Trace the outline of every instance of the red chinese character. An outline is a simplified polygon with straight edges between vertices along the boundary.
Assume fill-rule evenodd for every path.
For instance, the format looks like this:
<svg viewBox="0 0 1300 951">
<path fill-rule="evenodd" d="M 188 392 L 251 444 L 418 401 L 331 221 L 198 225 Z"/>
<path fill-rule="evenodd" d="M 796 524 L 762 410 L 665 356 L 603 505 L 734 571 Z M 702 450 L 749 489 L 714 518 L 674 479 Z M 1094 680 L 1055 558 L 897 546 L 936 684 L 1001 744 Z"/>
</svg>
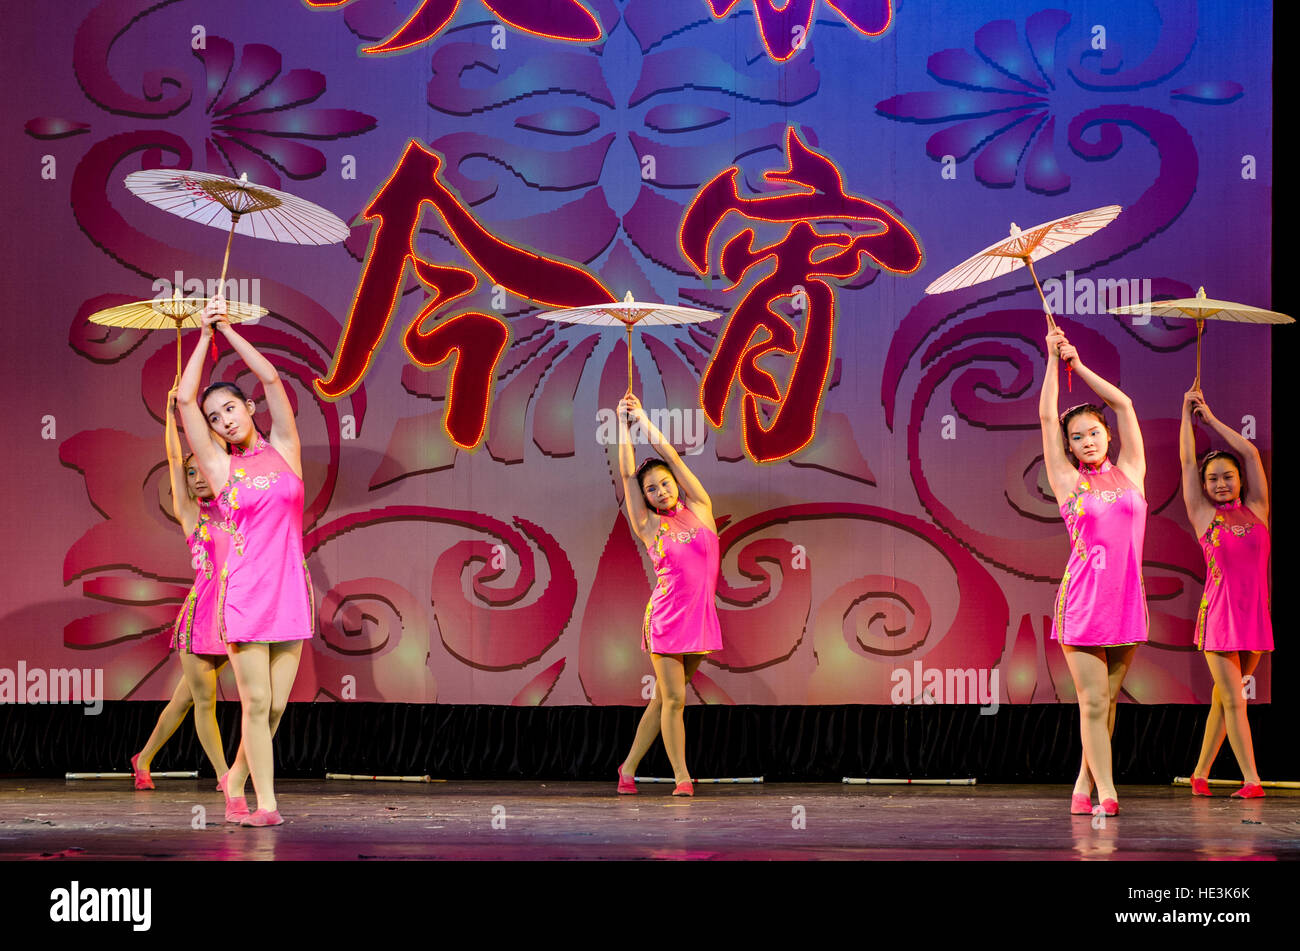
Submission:
<svg viewBox="0 0 1300 951">
<path fill-rule="evenodd" d="M 408 258 L 432 295 L 428 305 L 409 323 L 402 342 L 413 363 L 428 368 L 454 357 L 455 363 L 448 385 L 445 426 L 451 439 L 462 448 L 475 448 L 484 431 L 497 362 L 509 339 L 509 327 L 498 317 L 476 312 L 461 313 L 425 329 L 424 323 L 438 311 L 475 290 L 479 278 L 463 268 L 429 262 L 416 254 L 415 241 L 423 204 L 431 204 L 442 217 L 451 236 L 490 281 L 523 298 L 556 308 L 611 302 L 615 299 L 599 280 L 581 268 L 515 247 L 487 231 L 460 203 L 438 175 L 444 159 L 412 140 L 389 178 L 366 209 L 365 217 L 376 221 L 359 285 L 328 378 L 314 381 L 315 390 L 325 399 L 337 400 L 359 386 L 388 330 Z"/>
<path fill-rule="evenodd" d="M 753 267 L 768 262 L 771 270 L 753 285 L 734 309 L 709 362 L 701 384 L 701 404 L 714 426 L 721 426 L 728 395 L 737 378 L 742 388 L 743 435 L 747 453 L 757 462 L 784 459 L 806 446 L 813 438 L 821 398 L 830 368 L 835 316 L 835 289 L 822 278 L 850 279 L 861 271 L 864 255 L 885 269 L 907 275 L 921 266 L 919 241 L 901 220 L 877 204 L 845 193 L 840 171 L 829 159 L 805 145 L 791 127 L 787 131 L 788 169 L 763 173 L 767 181 L 795 186 L 785 194 L 756 198 L 740 198 L 737 188 L 738 167 L 726 169 L 699 190 L 683 218 L 679 239 L 683 255 L 701 275 L 708 273 L 708 255 L 715 231 L 732 211 L 752 221 L 792 223 L 780 240 L 761 248 L 754 248 L 755 231 L 747 227 L 721 246 L 721 272 L 736 287 Z M 785 392 L 758 361 L 771 351 L 792 355 L 794 365 Z M 771 305 L 801 293 L 806 296 L 802 335 Z M 876 229 L 868 234 L 827 232 L 813 224 L 834 220 L 871 223 Z M 777 407 L 766 425 L 759 411 L 759 399 Z"/>
</svg>

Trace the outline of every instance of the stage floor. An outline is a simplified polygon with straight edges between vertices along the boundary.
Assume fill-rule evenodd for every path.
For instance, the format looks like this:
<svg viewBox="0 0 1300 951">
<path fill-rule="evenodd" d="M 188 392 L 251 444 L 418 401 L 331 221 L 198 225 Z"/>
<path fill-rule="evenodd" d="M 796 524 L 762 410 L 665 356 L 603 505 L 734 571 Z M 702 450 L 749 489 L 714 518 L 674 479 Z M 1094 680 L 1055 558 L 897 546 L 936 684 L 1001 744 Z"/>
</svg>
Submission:
<svg viewBox="0 0 1300 951">
<path fill-rule="evenodd" d="M 377 860 L 404 859 L 721 859 L 726 860 L 983 859 L 1154 859 L 1300 859 L 1300 792 L 1271 790 L 1263 800 L 1231 801 L 1228 787 L 1216 787 L 1214 798 L 1194 798 L 1186 787 L 1120 786 L 1121 815 L 1107 819 L 1070 816 L 1068 786 L 987 785 L 952 787 L 849 786 L 825 784 L 701 785 L 694 799 L 672 798 L 670 784 L 642 786 L 639 796 L 617 797 L 612 783 L 483 781 L 424 784 L 287 780 L 278 783 L 284 826 L 250 830 L 223 823 L 223 799 L 211 780 L 158 780 L 155 791 L 134 792 L 127 781 L 0 780 L 0 859 Z"/>
</svg>

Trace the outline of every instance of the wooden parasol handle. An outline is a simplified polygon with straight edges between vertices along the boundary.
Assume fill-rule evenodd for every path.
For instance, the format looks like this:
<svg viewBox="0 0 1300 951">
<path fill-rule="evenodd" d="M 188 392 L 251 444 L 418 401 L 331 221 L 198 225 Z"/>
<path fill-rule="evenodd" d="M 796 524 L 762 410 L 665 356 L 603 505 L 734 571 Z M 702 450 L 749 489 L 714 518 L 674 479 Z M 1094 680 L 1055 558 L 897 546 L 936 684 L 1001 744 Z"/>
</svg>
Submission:
<svg viewBox="0 0 1300 951">
<path fill-rule="evenodd" d="M 1031 256 L 1027 254 L 1021 258 L 1028 268 L 1040 297 L 1047 322 L 1049 331 L 1058 329 L 1051 311 L 1046 301 L 1045 295 L 1036 274 Z M 1067 391 L 1072 393 L 1072 367 L 1067 363 Z"/>
</svg>

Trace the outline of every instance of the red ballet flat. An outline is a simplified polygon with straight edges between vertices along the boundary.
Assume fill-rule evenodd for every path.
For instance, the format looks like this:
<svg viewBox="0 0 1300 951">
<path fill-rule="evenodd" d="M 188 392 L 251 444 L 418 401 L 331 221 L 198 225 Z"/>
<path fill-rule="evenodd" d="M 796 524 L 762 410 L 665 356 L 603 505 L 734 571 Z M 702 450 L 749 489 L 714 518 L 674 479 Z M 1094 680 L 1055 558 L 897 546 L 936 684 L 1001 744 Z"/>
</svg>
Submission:
<svg viewBox="0 0 1300 951">
<path fill-rule="evenodd" d="M 1193 776 L 1190 780 L 1191 789 L 1194 796 L 1210 797 L 1212 794 L 1207 779 Z"/>
<path fill-rule="evenodd" d="M 637 789 L 634 777 L 628 777 L 623 774 L 621 770 L 621 764 L 619 764 L 617 773 L 618 779 L 617 792 L 621 795 L 633 795 L 638 794 L 639 790 Z"/>
<path fill-rule="evenodd" d="M 262 827 L 278 825 L 283 823 L 283 820 L 277 809 L 270 811 L 260 808 L 242 819 L 241 825 L 247 827 Z"/>
<path fill-rule="evenodd" d="M 134 787 L 137 790 L 151 790 L 155 788 L 154 784 L 151 778 L 149 770 L 145 769 L 143 770 L 138 768 L 137 764 L 140 754 L 136 753 L 130 760 L 133 775 Z"/>
<path fill-rule="evenodd" d="M 1075 793 L 1071 798 L 1071 815 L 1090 815 L 1092 811 L 1091 797 L 1087 795 Z"/>
<path fill-rule="evenodd" d="M 677 783 L 672 794 L 674 796 L 693 797 L 694 793 L 693 783 L 690 779 L 681 783 Z"/>
<path fill-rule="evenodd" d="M 1103 816 L 1116 816 L 1119 812 L 1119 806 L 1117 800 L 1112 798 L 1108 798 L 1101 801 L 1101 808 Z"/>
<path fill-rule="evenodd" d="M 225 820 L 228 823 L 241 824 L 243 819 L 247 818 L 250 814 L 246 801 L 246 797 L 228 798 L 226 803 Z"/>
<path fill-rule="evenodd" d="M 1260 783 L 1246 783 L 1238 790 L 1231 794 L 1231 798 L 1249 799 L 1262 798 L 1266 795 Z"/>
</svg>

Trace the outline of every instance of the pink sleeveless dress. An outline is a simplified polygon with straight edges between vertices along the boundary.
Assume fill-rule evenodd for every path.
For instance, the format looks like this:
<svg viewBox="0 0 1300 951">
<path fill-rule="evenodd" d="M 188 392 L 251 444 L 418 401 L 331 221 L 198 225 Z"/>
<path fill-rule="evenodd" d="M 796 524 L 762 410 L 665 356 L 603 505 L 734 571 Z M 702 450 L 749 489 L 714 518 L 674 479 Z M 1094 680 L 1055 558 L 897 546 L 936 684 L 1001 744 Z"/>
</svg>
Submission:
<svg viewBox="0 0 1300 951">
<path fill-rule="evenodd" d="M 1267 526 L 1239 499 L 1216 508 L 1216 514 L 1200 541 L 1207 562 L 1206 587 L 1200 603 L 1196 624 L 1197 648 L 1208 651 L 1272 651 L 1274 647 L 1267 586 L 1270 539 Z"/>
<path fill-rule="evenodd" d="M 195 654 L 225 656 L 226 650 L 218 631 L 216 616 L 219 583 L 217 567 L 225 562 L 229 536 L 216 528 L 223 517 L 217 499 L 198 501 L 199 521 L 187 540 L 192 554 L 192 565 L 196 571 L 195 581 L 181 607 L 173 629 L 171 646 Z"/>
<path fill-rule="evenodd" d="M 717 535 L 703 524 L 679 501 L 672 511 L 658 514 L 659 526 L 654 542 L 647 547 L 655 569 L 656 583 L 644 615 L 642 635 L 642 650 L 658 654 L 706 653 L 723 649 L 715 602 L 719 570 L 719 547 Z"/>
<path fill-rule="evenodd" d="M 1071 553 L 1057 597 L 1051 638 L 1070 646 L 1117 646 L 1144 643 L 1148 638 L 1148 615 L 1142 575 L 1142 558 L 1147 510 L 1147 501 L 1120 469 L 1105 461 L 1100 467 L 1082 466 L 1074 494 L 1060 507 L 1071 539 Z"/>
<path fill-rule="evenodd" d="M 227 556 L 221 568 L 217 610 L 218 629 L 223 643 L 267 643 L 309 639 L 315 633 L 314 598 L 302 547 L 303 483 L 274 448 L 260 434 L 252 447 L 232 453 L 230 476 L 219 497 L 225 519 L 219 527 L 230 535 Z"/>
</svg>

